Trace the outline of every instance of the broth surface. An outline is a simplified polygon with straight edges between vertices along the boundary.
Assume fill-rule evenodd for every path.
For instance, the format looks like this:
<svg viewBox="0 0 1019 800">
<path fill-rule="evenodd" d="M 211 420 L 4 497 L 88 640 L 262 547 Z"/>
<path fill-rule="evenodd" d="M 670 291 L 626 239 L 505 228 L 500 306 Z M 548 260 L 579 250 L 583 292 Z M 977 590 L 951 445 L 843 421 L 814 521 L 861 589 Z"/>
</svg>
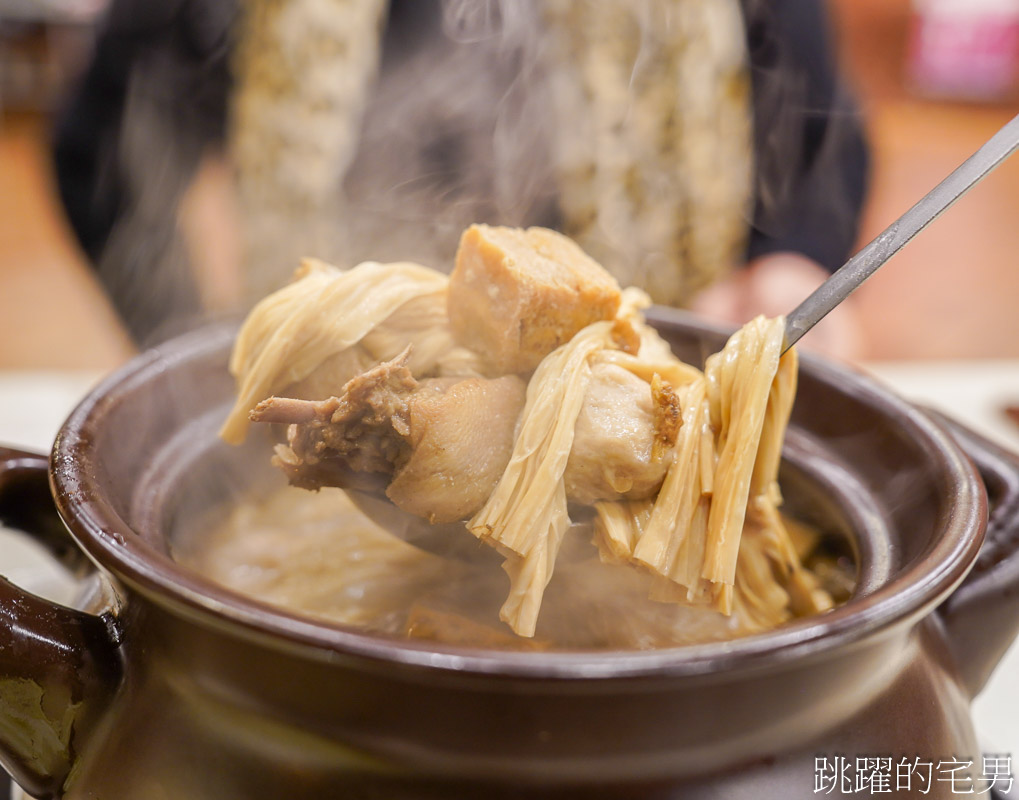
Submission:
<svg viewBox="0 0 1019 800">
<path fill-rule="evenodd" d="M 648 600 L 649 577 L 639 571 L 603 564 L 583 532 L 571 532 L 563 546 L 564 555 L 547 589 L 534 639 L 519 638 L 498 617 L 510 579 L 495 565 L 470 565 L 425 553 L 388 534 L 358 511 L 341 490 L 328 488 L 314 494 L 288 486 L 258 501 L 238 506 L 228 518 L 174 551 L 177 560 L 220 584 L 266 603 L 326 621 L 359 627 L 382 634 L 481 647 L 534 650 L 593 650 L 647 649 L 729 639 L 756 632 L 742 627 L 736 616 L 728 617 L 711 609 Z M 841 602 L 852 589 L 852 565 L 825 552 L 818 535 L 793 522 L 790 526 L 797 548 L 828 591 Z"/>
</svg>

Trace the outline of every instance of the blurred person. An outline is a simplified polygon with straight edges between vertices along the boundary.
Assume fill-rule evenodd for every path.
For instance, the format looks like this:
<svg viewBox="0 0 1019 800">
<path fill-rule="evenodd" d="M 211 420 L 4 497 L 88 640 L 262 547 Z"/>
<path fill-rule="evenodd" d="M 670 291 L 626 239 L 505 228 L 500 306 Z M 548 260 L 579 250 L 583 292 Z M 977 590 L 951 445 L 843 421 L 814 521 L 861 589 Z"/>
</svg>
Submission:
<svg viewBox="0 0 1019 800">
<path fill-rule="evenodd" d="M 788 312 L 846 258 L 854 241 L 865 188 L 867 156 L 858 116 L 835 68 L 825 7 L 816 0 L 538 0 L 524 3 L 505 0 L 250 0 L 239 14 L 229 2 L 178 0 L 155 11 L 145 3 L 115 0 L 92 67 L 57 137 L 57 165 L 70 218 L 137 338 L 151 337 L 167 319 L 200 310 L 195 274 L 179 239 L 176 206 L 209 149 L 228 151 L 239 210 L 240 242 L 221 259 L 243 262 L 244 281 L 220 281 L 242 306 L 282 284 L 301 255 L 315 255 L 347 266 L 363 259 L 409 259 L 448 269 L 460 231 L 471 222 L 555 227 L 574 237 L 624 283 L 645 287 L 657 302 L 688 307 L 730 321 Z M 830 353 L 851 357 L 860 345 L 850 309 L 841 309 L 810 337 Z"/>
<path fill-rule="evenodd" d="M 180 213 L 188 208 L 186 200 L 200 166 L 223 147 L 230 84 L 229 35 L 237 12 L 233 0 L 168 0 L 154 4 L 141 0 L 112 0 L 97 33 L 93 57 L 58 118 L 55 131 L 54 157 L 58 188 L 69 223 L 136 344 L 151 344 L 202 316 L 205 305 L 233 306 L 236 297 L 218 298 L 202 304 L 200 279 L 179 229 Z M 229 226 L 220 225 L 217 234 L 230 237 Z"/>
</svg>

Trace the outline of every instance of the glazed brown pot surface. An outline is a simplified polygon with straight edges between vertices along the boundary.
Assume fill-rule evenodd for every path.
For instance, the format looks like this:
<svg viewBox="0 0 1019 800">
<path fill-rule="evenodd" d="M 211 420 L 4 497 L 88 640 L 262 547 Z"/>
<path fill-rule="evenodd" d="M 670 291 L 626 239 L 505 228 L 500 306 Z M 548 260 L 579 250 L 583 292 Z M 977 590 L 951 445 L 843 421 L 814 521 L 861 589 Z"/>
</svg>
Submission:
<svg viewBox="0 0 1019 800">
<path fill-rule="evenodd" d="M 226 364 L 234 330 L 221 326 L 191 334 L 139 357 L 88 397 L 63 427 L 49 460 L 0 450 L 0 515 L 39 537 L 68 563 L 85 553 L 98 569 L 99 601 L 87 613 L 54 606 L 0 581 L 0 755 L 18 782 L 41 797 L 115 798 L 528 797 L 783 798 L 814 796 L 816 758 L 840 755 L 972 759 L 977 780 L 980 759 L 968 707 L 1019 627 L 1019 468 L 1009 455 L 961 430 L 952 430 L 855 374 L 806 358 L 785 452 L 783 483 L 788 508 L 847 538 L 860 564 L 856 594 L 842 608 L 768 633 L 727 642 L 655 651 L 586 653 L 486 651 L 387 638 L 302 617 L 230 591 L 179 565 L 169 555 L 171 546 L 245 495 L 262 492 L 282 481 L 267 465 L 267 441 L 256 437 L 241 449 L 224 446 L 214 435 L 234 396 Z M 657 309 L 650 316 L 683 359 L 696 363 L 721 346 L 725 335 Z M 57 507 L 75 545 L 55 526 L 44 487 L 48 473 Z M 953 797 L 946 784 L 933 784 L 927 797 Z"/>
</svg>

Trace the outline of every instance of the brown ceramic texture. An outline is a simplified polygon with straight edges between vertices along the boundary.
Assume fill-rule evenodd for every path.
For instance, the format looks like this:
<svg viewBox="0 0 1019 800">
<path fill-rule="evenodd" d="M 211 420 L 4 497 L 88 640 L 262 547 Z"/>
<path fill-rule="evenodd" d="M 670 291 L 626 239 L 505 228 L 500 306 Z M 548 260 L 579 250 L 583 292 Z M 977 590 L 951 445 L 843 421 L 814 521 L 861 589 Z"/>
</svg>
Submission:
<svg viewBox="0 0 1019 800">
<path fill-rule="evenodd" d="M 1019 473 L 1014 462 L 987 442 L 955 432 L 980 474 L 940 423 L 854 374 L 805 358 L 782 474 L 789 507 L 851 541 L 860 563 L 859 588 L 848 604 L 830 613 L 742 640 L 649 652 L 587 653 L 505 653 L 384 638 L 302 618 L 218 586 L 172 561 L 169 546 L 200 530 L 243 494 L 262 491 L 281 479 L 265 466 L 265 439 L 229 449 L 213 436 L 234 390 L 225 368 L 233 329 L 208 328 L 143 355 L 93 393 L 67 421 L 55 445 L 49 471 L 57 509 L 79 548 L 97 565 L 105 600 L 94 616 L 40 602 L 6 583 L 0 592 L 0 686 L 42 687 L 38 725 L 67 733 L 67 747 L 41 759 L 20 739 L 3 733 L 18 709 L 0 693 L 0 757 L 22 783 L 44 797 L 120 799 L 563 797 L 789 798 L 813 796 L 815 756 L 838 754 L 980 759 L 968 707 L 1019 626 Z M 46 472 L 40 460 L 9 453 L 0 456 L 0 510 L 72 557 L 49 519 L 40 486 Z M 652 316 L 683 358 L 698 362 L 725 338 L 669 311 Z M 952 797 L 944 784 L 934 786 L 927 797 Z"/>
</svg>

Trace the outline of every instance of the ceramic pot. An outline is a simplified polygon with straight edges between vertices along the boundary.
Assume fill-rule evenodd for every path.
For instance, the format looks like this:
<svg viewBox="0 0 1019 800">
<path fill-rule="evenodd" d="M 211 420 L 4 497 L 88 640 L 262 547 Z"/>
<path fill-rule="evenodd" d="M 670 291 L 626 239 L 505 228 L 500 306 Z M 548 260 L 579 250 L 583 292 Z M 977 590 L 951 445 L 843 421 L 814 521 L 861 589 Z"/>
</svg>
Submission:
<svg viewBox="0 0 1019 800">
<path fill-rule="evenodd" d="M 853 598 L 834 611 L 746 639 L 656 651 L 581 653 L 487 651 L 381 637 L 301 617 L 221 587 L 174 562 L 170 552 L 177 537 L 192 535 L 239 498 L 282 480 L 266 466 L 264 439 L 231 449 L 214 437 L 234 392 L 225 368 L 234 328 L 205 328 L 138 357 L 94 391 L 65 422 L 49 458 L 7 450 L 0 452 L 0 515 L 48 545 L 63 562 L 93 570 L 94 591 L 86 612 L 59 607 L 0 580 L 0 757 L 19 784 L 36 797 L 155 799 L 549 797 L 789 798 L 814 796 L 820 764 L 859 756 L 973 761 L 969 777 L 979 782 L 981 760 L 968 708 L 1019 627 L 1019 464 L 997 448 L 898 399 L 866 378 L 805 357 L 781 475 L 789 508 L 842 537 L 857 556 L 858 584 Z M 685 359 L 696 363 L 721 346 L 725 336 L 673 312 L 655 311 L 649 316 Z M 936 776 L 927 797 L 955 796 Z"/>
</svg>

